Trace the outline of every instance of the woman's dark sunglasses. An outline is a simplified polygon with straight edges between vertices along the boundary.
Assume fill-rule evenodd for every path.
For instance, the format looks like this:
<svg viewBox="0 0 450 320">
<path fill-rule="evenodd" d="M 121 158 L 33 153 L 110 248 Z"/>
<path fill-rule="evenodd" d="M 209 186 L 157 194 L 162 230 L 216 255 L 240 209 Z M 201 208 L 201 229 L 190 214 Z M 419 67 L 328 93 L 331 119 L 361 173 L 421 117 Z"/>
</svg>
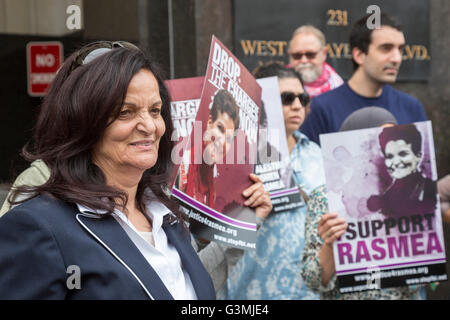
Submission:
<svg viewBox="0 0 450 320">
<path fill-rule="evenodd" d="M 115 48 L 126 48 L 135 50 L 139 50 L 139 48 L 133 44 L 125 41 L 99 41 L 93 43 L 90 45 L 83 48 L 79 50 L 77 57 L 73 61 L 70 72 L 74 71 L 78 67 L 91 61 L 95 58 L 101 55 L 106 52 Z"/>
<path fill-rule="evenodd" d="M 300 103 L 305 107 L 309 104 L 310 100 L 309 94 L 303 93 L 297 95 L 292 92 L 282 92 L 281 95 L 282 104 L 286 106 L 288 106 L 292 104 L 294 102 L 295 98 L 299 98 Z"/>
</svg>

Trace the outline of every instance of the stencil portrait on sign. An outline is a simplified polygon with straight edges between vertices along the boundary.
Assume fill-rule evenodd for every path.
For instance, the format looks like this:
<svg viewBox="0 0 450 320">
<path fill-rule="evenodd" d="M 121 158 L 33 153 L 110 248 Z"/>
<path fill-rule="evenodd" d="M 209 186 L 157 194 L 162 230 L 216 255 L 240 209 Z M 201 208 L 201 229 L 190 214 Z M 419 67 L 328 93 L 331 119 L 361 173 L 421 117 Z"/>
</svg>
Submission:
<svg viewBox="0 0 450 320">
<path fill-rule="evenodd" d="M 320 135 L 324 160 L 327 190 L 330 212 L 336 212 L 347 221 L 348 227 L 344 235 L 335 241 L 333 248 L 337 276 L 341 293 L 447 280 L 445 265 L 446 259 L 442 223 L 436 185 L 437 175 L 431 121 L 383 128 L 379 127 Z M 375 269 L 379 282 L 366 282 L 367 278 L 372 280 Z"/>
<path fill-rule="evenodd" d="M 391 183 L 381 195 L 373 195 L 368 199 L 367 206 L 370 211 L 380 211 L 387 217 L 409 215 L 434 212 L 436 208 L 437 197 L 436 180 L 432 181 L 430 170 L 425 165 L 421 166 L 423 153 L 422 142 L 422 136 L 414 124 L 385 128 L 378 137 L 381 151 L 384 158 L 383 166 L 379 170 L 381 174 L 386 168 L 391 178 Z"/>
</svg>

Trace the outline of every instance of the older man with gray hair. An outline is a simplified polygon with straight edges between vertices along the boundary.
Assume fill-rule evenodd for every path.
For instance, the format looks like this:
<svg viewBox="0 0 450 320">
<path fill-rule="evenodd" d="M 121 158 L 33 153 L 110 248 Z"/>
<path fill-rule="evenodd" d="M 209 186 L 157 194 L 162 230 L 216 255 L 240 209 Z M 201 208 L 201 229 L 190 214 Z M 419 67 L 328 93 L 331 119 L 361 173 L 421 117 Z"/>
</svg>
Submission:
<svg viewBox="0 0 450 320">
<path fill-rule="evenodd" d="M 342 79 L 332 67 L 326 62 L 327 52 L 325 36 L 319 29 L 311 25 L 304 25 L 295 30 L 289 43 L 288 53 L 290 58 L 290 66 L 296 69 L 301 75 L 307 92 L 312 98 L 320 94 L 333 89 L 339 86 L 343 83 Z"/>
</svg>

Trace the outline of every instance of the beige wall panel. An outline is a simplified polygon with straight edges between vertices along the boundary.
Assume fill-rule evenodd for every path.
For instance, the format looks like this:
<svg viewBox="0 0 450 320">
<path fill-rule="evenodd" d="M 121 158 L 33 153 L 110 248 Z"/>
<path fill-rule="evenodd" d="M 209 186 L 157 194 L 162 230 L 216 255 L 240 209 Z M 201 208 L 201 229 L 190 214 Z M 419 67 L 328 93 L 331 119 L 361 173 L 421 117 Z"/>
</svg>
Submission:
<svg viewBox="0 0 450 320">
<path fill-rule="evenodd" d="M 81 29 L 83 26 L 83 0 L 0 0 L 0 33 L 21 34 L 52 36 L 59 36 L 77 31 L 79 30 L 69 30 L 65 24 L 69 15 L 66 12 L 69 5 L 77 5 L 80 7 L 81 19 Z"/>
</svg>

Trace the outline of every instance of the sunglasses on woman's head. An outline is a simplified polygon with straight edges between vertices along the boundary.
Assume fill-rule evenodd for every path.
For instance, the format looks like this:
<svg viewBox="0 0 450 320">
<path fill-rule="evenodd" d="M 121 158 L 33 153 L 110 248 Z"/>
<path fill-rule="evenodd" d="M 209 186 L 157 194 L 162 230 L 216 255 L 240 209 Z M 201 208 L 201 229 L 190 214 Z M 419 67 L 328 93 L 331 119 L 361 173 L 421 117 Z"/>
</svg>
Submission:
<svg viewBox="0 0 450 320">
<path fill-rule="evenodd" d="M 299 98 L 299 100 L 302 106 L 306 107 L 309 103 L 310 102 L 310 98 L 308 94 L 306 93 L 301 93 L 297 95 L 295 93 L 291 92 L 282 92 L 281 95 L 282 104 L 285 106 L 288 106 L 292 104 L 296 98 Z"/>
<path fill-rule="evenodd" d="M 139 50 L 139 48 L 133 44 L 125 41 L 99 41 L 91 44 L 81 49 L 78 53 L 77 57 L 73 60 L 70 72 L 74 71 L 78 67 L 87 63 L 93 60 L 97 57 L 115 48 L 126 48 L 135 50 Z"/>
</svg>

